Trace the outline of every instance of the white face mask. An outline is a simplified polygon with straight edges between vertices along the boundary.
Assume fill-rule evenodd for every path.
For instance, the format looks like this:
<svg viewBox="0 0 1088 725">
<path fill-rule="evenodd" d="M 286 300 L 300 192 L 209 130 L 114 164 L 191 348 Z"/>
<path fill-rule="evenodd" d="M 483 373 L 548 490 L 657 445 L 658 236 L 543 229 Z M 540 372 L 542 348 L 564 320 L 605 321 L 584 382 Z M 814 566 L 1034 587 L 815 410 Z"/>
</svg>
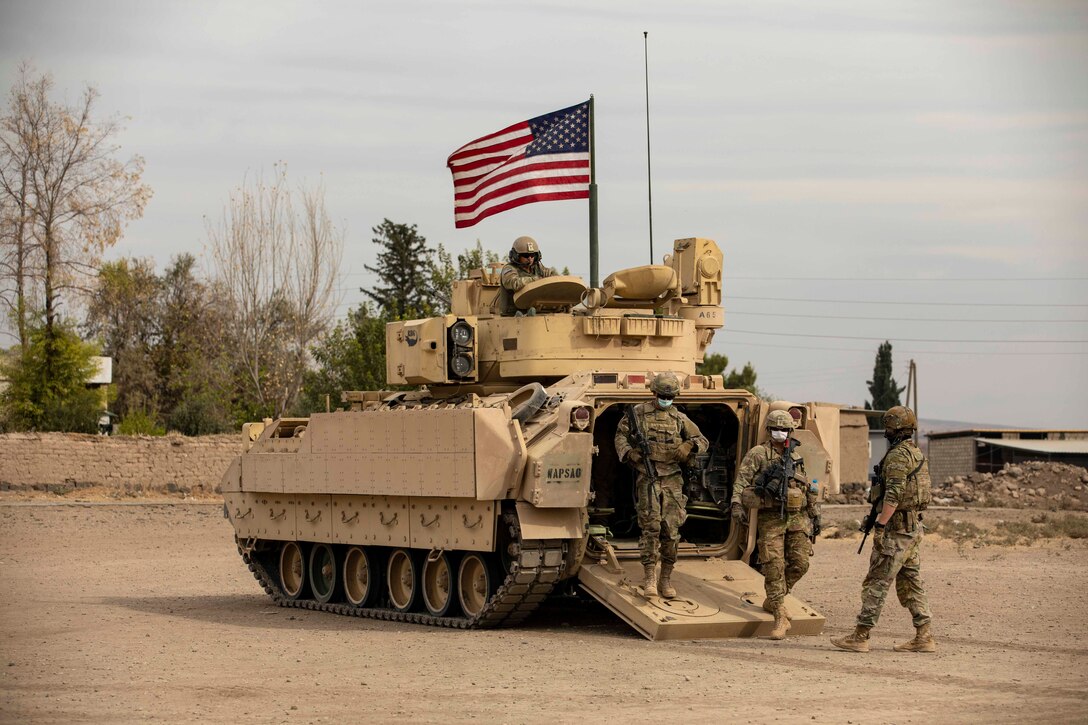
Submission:
<svg viewBox="0 0 1088 725">
<path fill-rule="evenodd" d="M 673 402 L 671 399 L 667 399 L 657 398 L 657 403 L 660 408 L 665 409 L 671 406 Z"/>
<path fill-rule="evenodd" d="M 771 437 L 773 441 L 778 443 L 782 443 L 786 441 L 789 435 L 787 431 L 773 430 L 771 432 Z"/>
</svg>

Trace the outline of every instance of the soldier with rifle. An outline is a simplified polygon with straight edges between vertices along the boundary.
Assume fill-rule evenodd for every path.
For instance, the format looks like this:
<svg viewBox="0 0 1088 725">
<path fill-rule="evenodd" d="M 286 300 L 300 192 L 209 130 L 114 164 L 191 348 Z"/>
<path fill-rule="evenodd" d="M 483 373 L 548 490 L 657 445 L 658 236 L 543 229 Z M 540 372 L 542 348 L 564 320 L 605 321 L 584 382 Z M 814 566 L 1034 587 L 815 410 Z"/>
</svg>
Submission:
<svg viewBox="0 0 1088 725">
<path fill-rule="evenodd" d="M 808 570 L 813 540 L 819 532 L 819 491 L 809 484 L 801 455 L 795 451 L 798 441 L 790 437 L 797 423 L 787 410 L 774 410 L 767 416 L 766 425 L 771 441 L 753 447 L 744 457 L 738 469 L 731 501 L 731 513 L 736 527 L 747 523 L 748 510 L 757 509 L 757 540 L 766 593 L 762 608 L 775 616 L 775 624 L 769 638 L 776 640 L 784 639 L 790 626 L 789 615 L 784 603 L 785 596 Z"/>
<path fill-rule="evenodd" d="M 644 596 L 649 597 L 656 593 L 665 598 L 676 597 L 676 592 L 671 583 L 671 575 L 676 561 L 680 536 L 679 529 L 686 519 L 686 497 L 683 492 L 681 465 L 707 450 L 708 442 L 695 424 L 672 405 L 679 391 L 680 383 L 675 373 L 657 373 L 650 386 L 655 400 L 628 407 L 617 428 L 615 443 L 618 459 L 632 466 L 636 472 L 637 515 L 640 528 L 640 557 L 644 570 L 644 579 L 640 586 Z M 657 576 L 657 561 L 661 560 L 660 580 Z"/>
<path fill-rule="evenodd" d="M 869 652 L 870 631 L 876 624 L 889 589 L 894 584 L 899 602 L 910 611 L 917 633 L 912 640 L 894 646 L 894 650 L 902 652 L 935 652 L 936 644 L 930 632 L 931 617 L 928 600 L 920 574 L 920 548 L 923 536 L 922 517 L 931 499 L 931 485 L 927 460 L 911 440 L 918 423 L 915 414 L 905 406 L 894 406 L 884 414 L 883 421 L 890 448 L 875 470 L 877 475 L 870 492 L 871 512 L 860 528 L 864 534 L 862 546 L 871 529 L 874 534 L 868 574 L 862 584 L 862 605 L 854 632 L 844 637 L 831 639 L 832 644 L 841 649 L 857 652 Z"/>
</svg>

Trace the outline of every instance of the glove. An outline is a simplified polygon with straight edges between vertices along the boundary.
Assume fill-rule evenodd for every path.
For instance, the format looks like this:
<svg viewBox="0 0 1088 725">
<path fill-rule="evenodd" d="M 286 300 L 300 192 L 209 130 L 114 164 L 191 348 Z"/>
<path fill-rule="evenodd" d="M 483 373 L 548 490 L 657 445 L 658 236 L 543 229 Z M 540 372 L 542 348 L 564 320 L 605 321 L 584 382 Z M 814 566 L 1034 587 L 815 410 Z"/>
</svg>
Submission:
<svg viewBox="0 0 1088 725">
<path fill-rule="evenodd" d="M 690 457 L 695 445 L 693 441 L 688 440 L 682 442 L 677 448 L 674 455 L 677 462 L 685 462 Z"/>
<path fill-rule="evenodd" d="M 638 466 L 643 460 L 643 455 L 639 450 L 635 449 L 631 449 L 628 454 L 626 459 L 629 464 Z"/>
<path fill-rule="evenodd" d="M 734 502 L 731 506 L 731 514 L 732 518 L 736 519 L 740 522 L 743 522 L 746 512 L 744 508 L 740 503 Z"/>
</svg>

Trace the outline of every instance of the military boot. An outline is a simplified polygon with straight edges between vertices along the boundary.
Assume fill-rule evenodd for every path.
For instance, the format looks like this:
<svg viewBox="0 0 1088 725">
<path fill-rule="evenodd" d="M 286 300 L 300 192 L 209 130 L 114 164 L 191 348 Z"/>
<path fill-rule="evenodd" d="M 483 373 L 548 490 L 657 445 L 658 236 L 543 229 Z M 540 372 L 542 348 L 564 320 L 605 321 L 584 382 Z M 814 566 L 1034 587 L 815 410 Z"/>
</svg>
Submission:
<svg viewBox="0 0 1088 725">
<path fill-rule="evenodd" d="M 859 652 L 869 652 L 869 647 L 870 627 L 857 625 L 854 632 L 844 637 L 836 639 L 832 638 L 831 643 L 838 648 L 850 651 Z"/>
<path fill-rule="evenodd" d="M 901 652 L 935 652 L 936 648 L 936 643 L 930 632 L 930 625 L 927 623 L 916 628 L 916 636 L 911 640 L 904 643 L 894 645 L 893 650 Z"/>
<path fill-rule="evenodd" d="M 775 620 L 774 627 L 768 638 L 774 640 L 780 640 L 785 639 L 787 631 L 791 628 L 791 624 L 786 615 L 786 609 L 781 605 L 774 610 Z"/>
<path fill-rule="evenodd" d="M 657 569 L 656 564 L 644 564 L 644 578 L 639 587 L 642 591 L 643 596 L 648 597 L 656 593 L 657 583 Z"/>
<path fill-rule="evenodd" d="M 657 583 L 657 590 L 659 595 L 664 598 L 669 599 L 676 597 L 676 590 L 671 584 L 670 580 L 674 565 L 663 563 L 661 569 L 659 581 Z"/>
</svg>

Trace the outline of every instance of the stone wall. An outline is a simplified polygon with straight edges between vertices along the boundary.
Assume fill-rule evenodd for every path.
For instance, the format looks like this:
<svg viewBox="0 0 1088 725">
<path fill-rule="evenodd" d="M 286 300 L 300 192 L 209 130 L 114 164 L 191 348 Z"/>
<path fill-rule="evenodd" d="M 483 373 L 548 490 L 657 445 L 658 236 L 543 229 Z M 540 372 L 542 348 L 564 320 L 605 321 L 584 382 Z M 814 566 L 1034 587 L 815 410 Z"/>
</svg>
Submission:
<svg viewBox="0 0 1088 725">
<path fill-rule="evenodd" d="M 241 453 L 241 438 L 238 434 L 192 437 L 173 435 L 162 437 L 132 436 L 103 436 L 55 433 L 36 434 L 0 434 L 0 488 L 8 489 L 47 488 L 59 486 L 99 486 L 140 491 L 175 491 L 214 492 L 231 460 Z"/>
<path fill-rule="evenodd" d="M 931 480 L 935 482 L 942 481 L 951 476 L 960 475 L 965 476 L 975 471 L 976 463 L 975 453 L 976 443 L 973 436 L 961 436 L 963 437 L 929 438 L 928 452 Z"/>
</svg>

